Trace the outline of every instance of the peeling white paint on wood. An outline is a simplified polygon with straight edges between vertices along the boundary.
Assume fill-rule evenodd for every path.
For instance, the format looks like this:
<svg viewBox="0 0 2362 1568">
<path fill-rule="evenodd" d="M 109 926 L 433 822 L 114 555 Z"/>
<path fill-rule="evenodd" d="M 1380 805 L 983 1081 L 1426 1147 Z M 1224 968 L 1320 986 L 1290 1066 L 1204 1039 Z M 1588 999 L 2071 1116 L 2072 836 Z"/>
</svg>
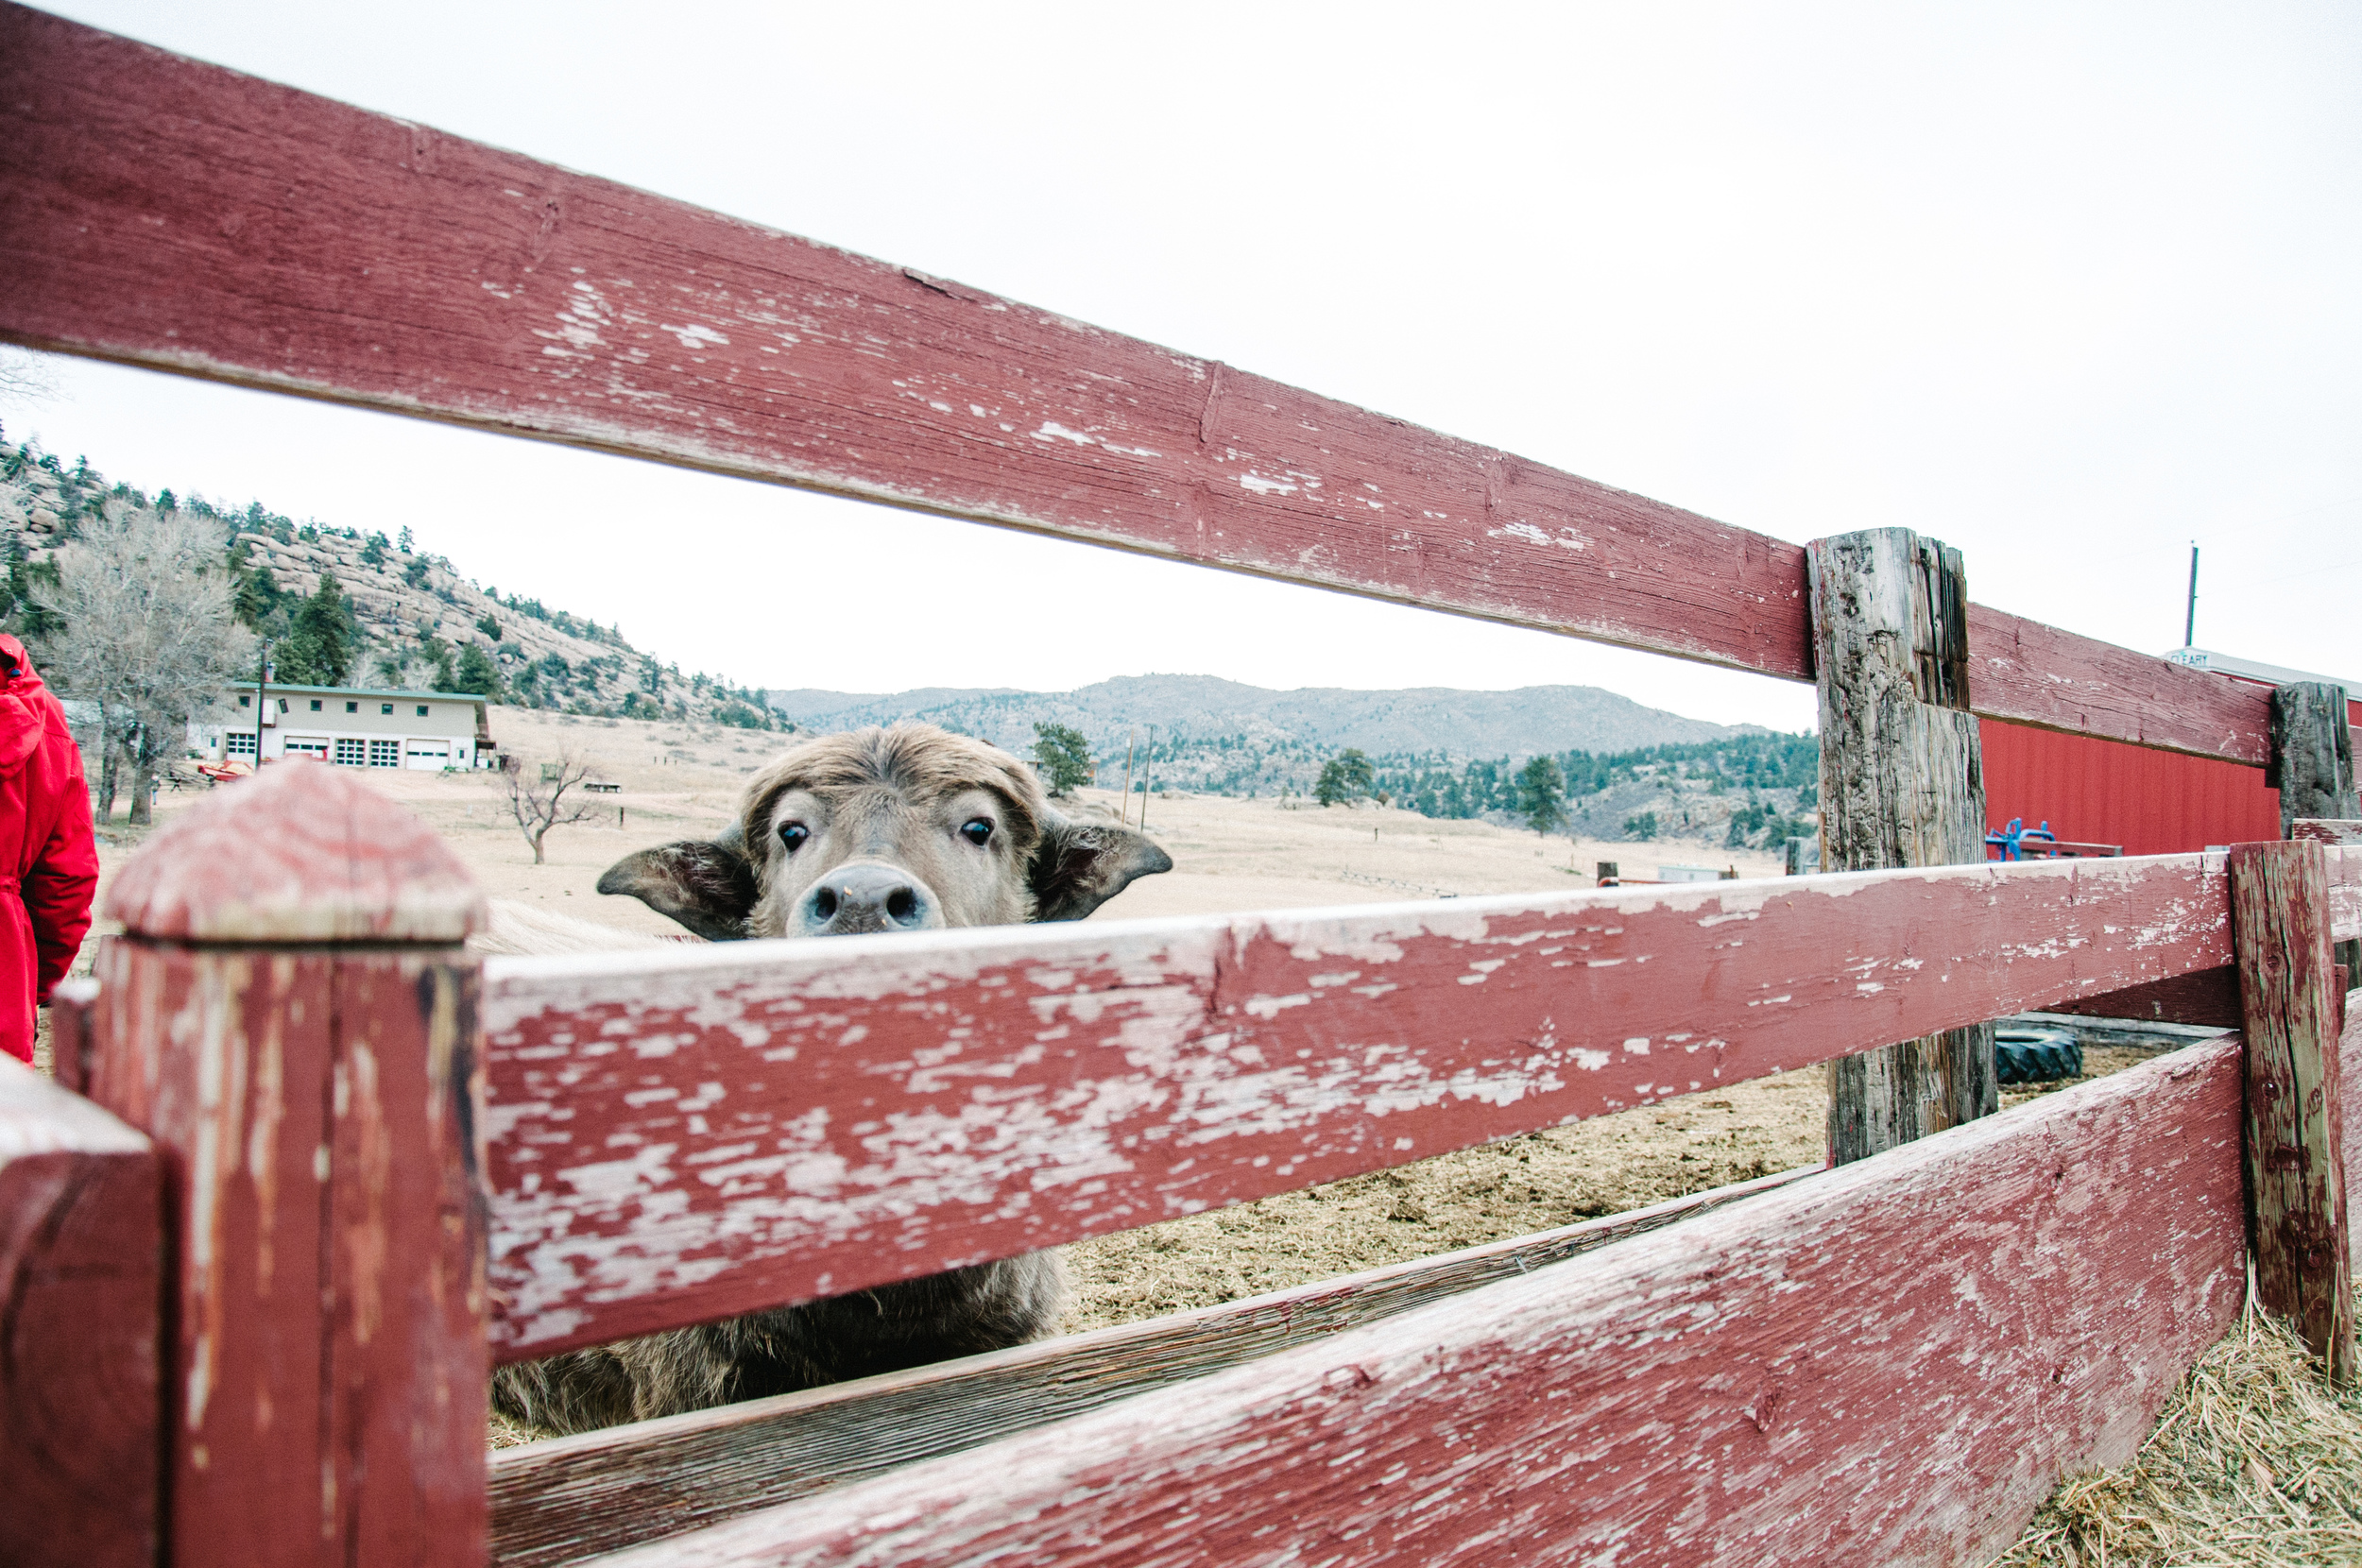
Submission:
<svg viewBox="0 0 2362 1568">
<path fill-rule="evenodd" d="M 494 1336 L 506 1357 L 939 1270 L 1282 1191 L 1687 1091 L 1811 1064 L 1864 1046 L 2225 963 L 2230 950 L 2221 871 L 2188 856 L 1953 868 L 1065 928 L 1025 928 L 493 963 L 487 977 L 493 1279 L 505 1304 Z"/>
<path fill-rule="evenodd" d="M 1147 1568 L 1208 1568 L 1242 1561 L 1375 1564 L 1608 1563 L 1624 1568 L 1693 1568 L 1745 1561 L 1874 1566 L 1976 1562 L 2003 1547 L 2063 1474 L 2128 1460 L 2183 1370 L 2235 1318 L 2244 1287 L 2237 1041 L 2197 1047 L 1667 1229 L 1239 1368 L 1148 1392 L 1052 1426 L 594 1560 L 604 1568 L 921 1568 L 1119 1560 Z"/>
</svg>

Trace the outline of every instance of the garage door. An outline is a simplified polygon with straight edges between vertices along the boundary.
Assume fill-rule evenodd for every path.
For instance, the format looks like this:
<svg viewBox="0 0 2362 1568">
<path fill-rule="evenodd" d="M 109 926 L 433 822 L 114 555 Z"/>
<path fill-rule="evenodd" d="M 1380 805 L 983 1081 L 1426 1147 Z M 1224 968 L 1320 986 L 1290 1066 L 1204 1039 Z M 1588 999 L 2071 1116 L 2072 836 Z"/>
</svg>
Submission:
<svg viewBox="0 0 2362 1568">
<path fill-rule="evenodd" d="M 409 769 L 427 770 L 438 770 L 450 766 L 450 745 L 448 741 L 411 741 L 407 743 L 405 764 Z"/>
</svg>

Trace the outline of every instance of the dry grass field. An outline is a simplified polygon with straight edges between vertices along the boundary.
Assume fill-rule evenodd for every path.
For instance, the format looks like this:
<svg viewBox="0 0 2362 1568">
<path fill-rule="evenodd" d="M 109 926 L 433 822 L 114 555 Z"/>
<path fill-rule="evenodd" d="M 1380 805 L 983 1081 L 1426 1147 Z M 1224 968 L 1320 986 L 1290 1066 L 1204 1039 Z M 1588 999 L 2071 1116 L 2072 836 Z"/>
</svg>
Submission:
<svg viewBox="0 0 2362 1568">
<path fill-rule="evenodd" d="M 1591 885 L 1596 861 L 1617 860 L 1627 876 L 1651 878 L 1665 862 L 1734 869 L 1743 876 L 1777 875 L 1780 866 L 1761 852 L 1709 850 L 1696 844 L 1617 844 L 1539 836 L 1476 822 L 1432 821 L 1408 811 L 1369 806 L 1324 810 L 1308 802 L 1160 795 L 1150 797 L 1146 828 L 1176 860 L 1174 872 L 1138 882 L 1094 916 L 1106 919 L 1388 901 L 1423 896 L 1565 890 Z M 503 745 L 531 764 L 565 754 L 589 760 L 618 793 L 585 798 L 601 811 L 596 821 L 552 831 L 539 867 L 507 812 L 497 775 L 374 771 L 368 782 L 430 822 L 453 844 L 491 896 L 538 903 L 587 919 L 644 931 L 676 929 L 634 900 L 602 897 L 593 891 L 599 873 L 626 852 L 674 839 L 710 834 L 728 819 L 746 775 L 786 743 L 786 737 L 718 726 L 574 718 L 539 710 L 494 708 L 490 725 Z M 138 842 L 132 830 L 116 827 L 102 847 L 102 869 L 111 872 Z M 1121 797 L 1115 791 L 1083 791 L 1085 809 L 1113 816 Z M 160 823 L 202 794 L 166 791 L 157 803 Z"/>
</svg>

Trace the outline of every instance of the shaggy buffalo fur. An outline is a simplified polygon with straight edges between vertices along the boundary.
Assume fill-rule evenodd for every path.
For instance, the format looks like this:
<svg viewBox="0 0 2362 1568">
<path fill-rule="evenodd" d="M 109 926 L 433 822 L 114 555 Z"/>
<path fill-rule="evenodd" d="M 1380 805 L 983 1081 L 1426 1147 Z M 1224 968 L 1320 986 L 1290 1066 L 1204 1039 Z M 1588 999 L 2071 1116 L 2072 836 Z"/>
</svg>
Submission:
<svg viewBox="0 0 2362 1568">
<path fill-rule="evenodd" d="M 997 748 L 924 724 L 902 724 L 804 740 L 757 774 L 746 788 L 736 822 L 715 840 L 676 843 L 626 857 L 600 878 L 600 892 L 630 895 L 713 941 L 806 933 L 809 890 L 855 865 L 907 878 L 925 924 L 939 926 L 1082 918 L 1138 877 L 1171 869 L 1170 858 L 1130 828 L 1070 823 L 1052 810 L 1029 768 Z M 1020 1344 L 1051 1334 L 1065 1308 L 1066 1272 L 1053 1251 L 503 1368 L 494 1375 L 493 1403 L 508 1415 L 564 1434 L 816 1386 Z M 496 951 L 577 951 L 594 945 L 496 916 Z M 970 836 L 979 822 L 990 825 L 983 843 Z"/>
<path fill-rule="evenodd" d="M 505 1414 L 557 1432 L 570 1433 L 777 1394 L 1008 1347 L 1048 1337 L 1066 1308 L 1067 1276 L 1060 1255 L 1050 1251 L 840 1297 L 588 1349 L 502 1369 L 495 1375 L 495 1403 Z"/>
</svg>

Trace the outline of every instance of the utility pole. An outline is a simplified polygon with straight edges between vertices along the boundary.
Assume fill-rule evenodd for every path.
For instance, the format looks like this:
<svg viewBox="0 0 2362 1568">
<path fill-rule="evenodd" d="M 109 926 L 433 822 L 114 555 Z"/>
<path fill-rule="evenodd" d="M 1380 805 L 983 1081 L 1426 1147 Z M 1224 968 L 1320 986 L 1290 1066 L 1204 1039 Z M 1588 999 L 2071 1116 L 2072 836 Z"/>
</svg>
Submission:
<svg viewBox="0 0 2362 1568">
<path fill-rule="evenodd" d="M 2199 547 L 2193 541 L 2185 624 L 2184 647 L 2194 646 L 2195 610 L 2199 567 Z"/>
<path fill-rule="evenodd" d="M 271 675 L 271 666 L 269 656 L 271 642 L 266 639 L 262 642 L 258 657 L 258 685 L 255 736 L 256 740 L 254 767 L 258 775 L 263 760 L 263 734 L 267 695 L 267 685 Z"/>
<path fill-rule="evenodd" d="M 1129 805 L 1135 751 L 1137 740 L 1137 726 L 1130 726 L 1127 731 L 1127 747 L 1125 778 L 1121 804 L 1120 819 L 1126 827 L 1130 825 Z"/>
<path fill-rule="evenodd" d="M 1142 782 L 1142 810 L 1137 826 L 1144 831 L 1146 807 L 1152 785 L 1155 731 L 1157 726 L 1149 724 L 1149 743 L 1147 755 L 1143 760 Z"/>
</svg>

